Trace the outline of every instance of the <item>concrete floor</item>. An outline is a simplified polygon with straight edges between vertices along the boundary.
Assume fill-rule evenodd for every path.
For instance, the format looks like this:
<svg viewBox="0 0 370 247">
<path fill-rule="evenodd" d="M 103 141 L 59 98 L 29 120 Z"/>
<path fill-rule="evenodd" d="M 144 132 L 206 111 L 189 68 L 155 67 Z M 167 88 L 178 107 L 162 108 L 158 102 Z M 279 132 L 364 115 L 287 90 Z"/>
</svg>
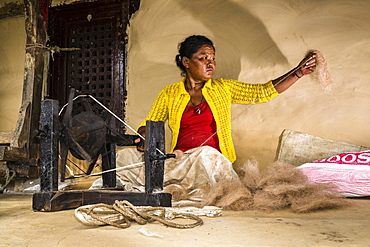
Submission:
<svg viewBox="0 0 370 247">
<path fill-rule="evenodd" d="M 78 222 L 74 217 L 74 210 L 70 210 L 55 212 L 32 212 L 32 195 L 2 194 L 0 198 L 0 246 L 35 246 L 39 247 L 46 246 L 97 246 L 101 247 L 130 246 L 259 246 L 370 246 L 370 200 L 360 199 L 350 199 L 351 205 L 343 209 L 321 211 L 307 214 L 297 214 L 287 211 L 263 212 L 249 211 L 243 212 L 223 211 L 223 216 L 214 218 L 202 217 L 204 224 L 199 227 L 191 229 L 177 229 L 166 227 L 159 223 L 152 223 L 145 225 L 134 223 L 127 229 L 120 229 L 109 226 L 89 227 Z M 143 228 L 148 231 L 159 235 L 162 237 L 149 237 L 138 231 Z"/>
</svg>

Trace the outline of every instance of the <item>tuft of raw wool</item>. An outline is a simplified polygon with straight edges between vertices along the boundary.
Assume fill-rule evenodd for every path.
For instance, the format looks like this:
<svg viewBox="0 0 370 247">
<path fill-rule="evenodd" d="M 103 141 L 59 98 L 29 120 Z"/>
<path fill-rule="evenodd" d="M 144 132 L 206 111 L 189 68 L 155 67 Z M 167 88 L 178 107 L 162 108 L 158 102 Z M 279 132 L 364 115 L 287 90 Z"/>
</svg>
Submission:
<svg viewBox="0 0 370 247">
<path fill-rule="evenodd" d="M 279 195 L 275 195 L 268 193 L 266 193 L 262 190 L 258 190 L 254 196 L 253 201 L 253 205 L 250 209 L 258 210 L 269 211 L 287 208 L 287 204 L 288 206 L 289 204 L 288 198 Z"/>
<path fill-rule="evenodd" d="M 289 209 L 297 213 L 303 213 L 332 208 L 342 207 L 348 204 L 344 199 L 345 197 L 335 191 L 335 186 L 328 184 L 320 184 L 310 183 L 302 171 L 291 165 L 285 163 L 277 162 L 270 165 L 263 174 L 260 172 L 256 163 L 251 162 L 247 162 L 242 170 L 240 181 L 221 181 L 211 188 L 208 194 L 207 200 L 204 201 L 202 206 L 217 206 L 232 210 L 245 210 L 250 209 L 272 211 L 270 210 Z"/>
<path fill-rule="evenodd" d="M 343 197 L 335 195 L 331 191 L 325 190 L 328 188 L 322 188 L 322 186 L 318 185 L 315 191 L 311 193 L 307 193 L 303 196 L 297 197 L 291 197 L 290 200 L 291 204 L 290 206 L 292 211 L 299 213 L 304 213 L 316 211 L 324 209 L 335 208 L 348 205 L 348 201 L 345 201 Z"/>
<path fill-rule="evenodd" d="M 262 178 L 261 175 L 258 165 L 258 163 L 259 162 L 250 160 L 245 163 L 244 167 L 241 168 L 240 175 L 241 181 L 245 187 L 251 191 L 252 193 L 256 191 L 258 185 Z"/>
<path fill-rule="evenodd" d="M 203 202 L 203 206 L 211 205 L 221 207 L 228 210 L 245 210 L 249 208 L 253 202 L 253 197 L 251 192 L 238 180 L 221 180 L 211 188 L 206 199 Z"/>
<path fill-rule="evenodd" d="M 293 166 L 289 164 L 278 162 L 277 162 L 270 164 L 263 175 L 262 173 L 262 178 L 257 186 L 261 188 L 264 187 L 271 185 L 275 186 L 278 185 L 291 184 L 289 185 L 296 184 L 303 184 L 307 183 L 307 178 L 301 171 L 297 169 Z"/>
<path fill-rule="evenodd" d="M 333 80 L 324 54 L 317 50 L 311 50 L 306 54 L 315 53 L 316 55 L 316 69 L 314 73 L 310 73 L 314 81 L 318 83 L 326 93 L 330 93 L 332 88 L 333 82 Z"/>
</svg>

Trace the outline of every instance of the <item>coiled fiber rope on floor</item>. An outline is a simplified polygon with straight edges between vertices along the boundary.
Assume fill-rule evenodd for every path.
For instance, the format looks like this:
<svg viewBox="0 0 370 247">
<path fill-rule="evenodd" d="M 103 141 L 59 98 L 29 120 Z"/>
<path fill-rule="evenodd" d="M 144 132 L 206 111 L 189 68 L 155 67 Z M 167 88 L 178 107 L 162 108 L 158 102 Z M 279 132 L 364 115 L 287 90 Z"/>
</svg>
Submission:
<svg viewBox="0 0 370 247">
<path fill-rule="evenodd" d="M 203 224 L 203 220 L 198 216 L 194 214 L 181 212 L 177 213 L 171 212 L 171 218 L 166 218 L 166 207 L 145 207 L 135 206 L 127 201 L 118 201 L 117 199 L 113 205 L 102 204 L 89 205 L 80 207 L 75 210 L 75 218 L 83 224 L 93 226 L 110 225 L 115 227 L 124 229 L 130 227 L 132 221 L 136 222 L 141 225 L 157 221 L 169 227 L 184 229 L 194 228 Z M 186 224 L 182 224 L 174 222 L 175 218 L 180 218 L 194 220 L 195 222 Z"/>
</svg>

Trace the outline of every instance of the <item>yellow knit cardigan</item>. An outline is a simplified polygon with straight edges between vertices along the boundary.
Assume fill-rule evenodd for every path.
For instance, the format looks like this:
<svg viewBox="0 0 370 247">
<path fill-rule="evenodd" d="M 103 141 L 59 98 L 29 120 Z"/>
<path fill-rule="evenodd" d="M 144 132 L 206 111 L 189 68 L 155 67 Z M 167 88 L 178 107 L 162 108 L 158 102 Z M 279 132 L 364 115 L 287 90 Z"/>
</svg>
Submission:
<svg viewBox="0 0 370 247">
<path fill-rule="evenodd" d="M 221 152 L 232 162 L 236 161 L 236 156 L 231 133 L 231 104 L 235 103 L 244 104 L 254 104 L 268 101 L 280 94 L 275 89 L 271 81 L 264 84 L 258 84 L 246 83 L 234 80 L 218 78 L 219 79 L 211 79 L 207 81 L 202 89 L 203 96 L 209 105 L 216 122 L 220 148 Z M 180 82 L 166 86 L 159 94 L 154 102 L 148 115 L 138 128 L 145 125 L 147 120 L 156 121 L 164 121 L 168 120 L 169 127 L 172 132 L 171 153 L 176 146 L 177 142 L 182 115 L 191 97 L 185 89 L 185 78 L 182 78 Z"/>
</svg>

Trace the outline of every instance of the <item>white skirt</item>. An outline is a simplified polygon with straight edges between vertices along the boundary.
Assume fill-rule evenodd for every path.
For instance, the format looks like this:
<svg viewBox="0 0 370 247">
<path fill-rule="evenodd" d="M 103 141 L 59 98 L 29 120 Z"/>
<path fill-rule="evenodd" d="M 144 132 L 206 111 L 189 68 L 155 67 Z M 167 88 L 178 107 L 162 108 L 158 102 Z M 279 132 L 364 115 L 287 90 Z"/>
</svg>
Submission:
<svg viewBox="0 0 370 247">
<path fill-rule="evenodd" d="M 222 180 L 238 180 L 238 176 L 234 170 L 231 162 L 217 150 L 208 146 L 202 146 L 186 151 L 181 158 L 172 158 L 165 160 L 164 169 L 164 192 L 170 192 L 173 196 L 173 204 L 177 202 L 178 205 L 192 205 L 201 202 L 206 195 L 211 186 Z M 117 158 L 116 162 L 117 172 L 117 186 L 122 186 L 127 191 L 145 191 L 145 165 L 143 164 L 144 158 L 143 152 L 136 151 L 136 148 L 123 148 L 117 152 Z M 99 181 L 95 181 L 91 189 L 101 188 L 102 182 L 100 178 Z M 131 165 L 141 163 L 141 165 Z"/>
</svg>

